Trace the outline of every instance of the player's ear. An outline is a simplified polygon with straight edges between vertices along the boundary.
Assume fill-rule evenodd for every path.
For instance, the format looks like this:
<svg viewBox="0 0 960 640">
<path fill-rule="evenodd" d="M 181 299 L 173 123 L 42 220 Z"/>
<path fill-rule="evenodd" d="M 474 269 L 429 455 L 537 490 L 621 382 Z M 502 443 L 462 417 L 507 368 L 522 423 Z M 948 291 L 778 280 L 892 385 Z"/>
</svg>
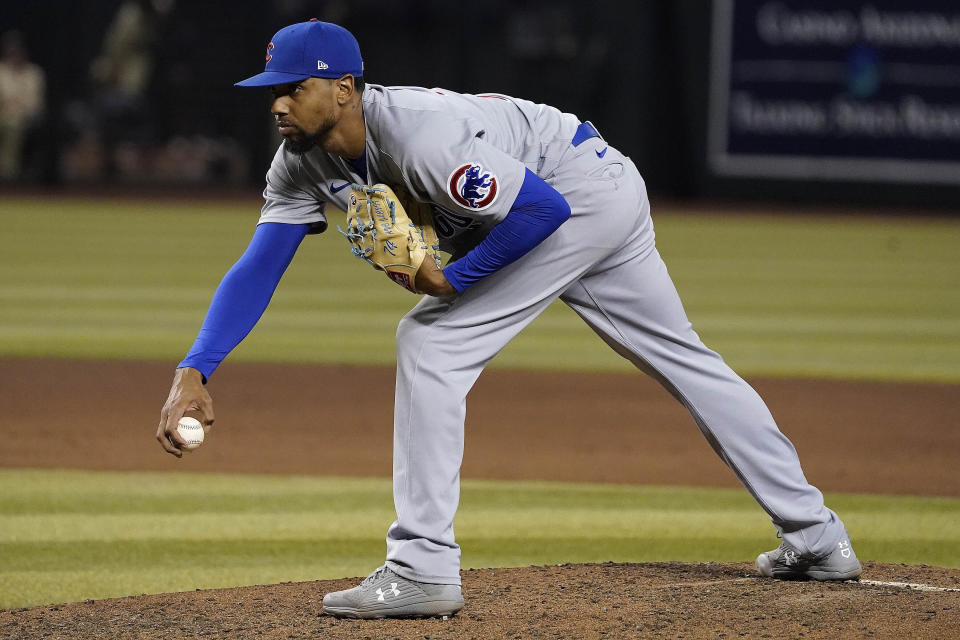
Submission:
<svg viewBox="0 0 960 640">
<path fill-rule="evenodd" d="M 342 102 L 346 102 L 353 95 L 355 88 L 353 75 L 347 74 L 336 80 L 337 93 Z"/>
</svg>

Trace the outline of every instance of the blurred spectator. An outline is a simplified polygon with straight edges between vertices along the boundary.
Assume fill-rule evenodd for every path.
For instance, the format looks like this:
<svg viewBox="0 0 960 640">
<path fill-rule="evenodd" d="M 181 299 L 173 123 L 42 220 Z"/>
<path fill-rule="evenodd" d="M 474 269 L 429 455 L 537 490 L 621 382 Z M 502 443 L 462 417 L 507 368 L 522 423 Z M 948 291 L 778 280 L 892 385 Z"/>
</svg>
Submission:
<svg viewBox="0 0 960 640">
<path fill-rule="evenodd" d="M 20 177 L 23 154 L 23 142 L 30 129 L 40 121 L 45 107 L 45 76 L 42 69 L 29 61 L 22 36 L 18 31 L 7 31 L 0 39 L 0 180 L 14 180 Z"/>
<path fill-rule="evenodd" d="M 119 7 L 105 35 L 101 53 L 91 64 L 91 75 L 95 81 L 108 88 L 114 100 L 136 102 L 144 93 L 151 76 L 153 61 L 152 50 L 158 29 L 157 21 L 161 11 L 168 12 L 170 3 L 155 3 L 148 0 L 126 0 Z"/>
<path fill-rule="evenodd" d="M 139 163 L 139 149 L 147 143 L 151 135 L 152 119 L 148 103 L 145 99 L 153 74 L 155 50 L 162 29 L 162 20 L 172 8 L 173 0 L 124 0 L 119 6 L 105 35 L 101 52 L 91 64 L 90 75 L 97 87 L 96 97 L 100 138 L 103 149 L 104 171 L 109 177 L 117 173 L 119 164 L 129 169 Z"/>
</svg>

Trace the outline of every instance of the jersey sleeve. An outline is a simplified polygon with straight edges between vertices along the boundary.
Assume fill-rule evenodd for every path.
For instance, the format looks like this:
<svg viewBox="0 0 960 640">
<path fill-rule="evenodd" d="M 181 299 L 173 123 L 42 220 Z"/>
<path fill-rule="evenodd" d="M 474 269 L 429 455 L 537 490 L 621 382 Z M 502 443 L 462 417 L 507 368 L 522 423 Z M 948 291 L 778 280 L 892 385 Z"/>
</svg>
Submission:
<svg viewBox="0 0 960 640">
<path fill-rule="evenodd" d="M 439 206 L 453 213 L 475 218 L 491 218 L 497 222 L 506 217 L 523 183 L 526 167 L 519 161 L 484 140 L 485 132 L 466 120 L 460 120 L 439 112 L 429 112 L 421 115 L 417 126 L 403 129 L 412 132 L 397 154 L 400 167 L 405 177 L 417 191 Z"/>
<path fill-rule="evenodd" d="M 308 230 L 308 225 L 264 224 L 258 226 L 249 246 L 243 255 L 224 277 L 216 291 L 200 331 L 190 351 L 178 367 L 190 367 L 199 370 L 206 381 L 223 360 L 250 332 L 265 310 L 279 282 Z"/>
<path fill-rule="evenodd" d="M 299 183 L 296 177 L 299 173 L 299 165 L 301 161 L 296 155 L 285 152 L 282 145 L 278 150 L 272 162 L 266 178 L 266 187 L 263 194 L 265 200 L 258 223 L 308 224 L 310 234 L 322 233 L 328 227 L 325 212 L 327 203 L 314 195 L 308 185 Z"/>
<path fill-rule="evenodd" d="M 482 241 L 461 258 L 449 264 L 442 270 L 448 280 L 460 294 L 474 283 L 522 257 L 559 228 L 571 215 L 571 208 L 562 195 L 527 168 L 524 181 L 519 194 L 506 218 L 497 224 Z"/>
</svg>

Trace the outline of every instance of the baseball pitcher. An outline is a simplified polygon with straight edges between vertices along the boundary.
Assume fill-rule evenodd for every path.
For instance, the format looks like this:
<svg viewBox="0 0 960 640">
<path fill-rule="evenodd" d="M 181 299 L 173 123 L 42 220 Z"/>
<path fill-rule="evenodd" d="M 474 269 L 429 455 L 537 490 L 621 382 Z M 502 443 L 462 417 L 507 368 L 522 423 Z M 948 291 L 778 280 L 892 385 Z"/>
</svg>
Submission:
<svg viewBox="0 0 960 640">
<path fill-rule="evenodd" d="M 607 142 L 591 123 L 546 105 L 499 94 L 467 95 L 446 90 L 366 84 L 359 46 L 351 33 L 336 25 L 314 20 L 281 29 L 267 46 L 265 71 L 236 84 L 246 87 L 269 87 L 273 95 L 271 111 L 283 140 L 267 173 L 262 212 L 249 248 L 221 281 L 193 347 L 178 368 L 155 435 L 166 451 L 178 457 L 184 444 L 174 429 L 186 410 L 202 414 L 208 427 L 213 421 L 212 402 L 203 384 L 258 320 L 304 237 L 327 230 L 327 208 L 346 211 L 345 249 L 423 299 L 399 322 L 394 427 L 394 496 L 397 520 L 388 529 L 386 562 L 355 588 L 325 595 L 323 609 L 331 615 L 366 618 L 451 615 L 461 609 L 460 550 L 453 531 L 464 438 L 465 397 L 489 360 L 558 297 L 579 315 L 611 348 L 662 384 L 686 408 L 712 447 L 769 516 L 784 541 L 776 550 L 759 554 L 756 567 L 764 576 L 824 580 L 856 579 L 862 571 L 842 521 L 824 503 L 821 493 L 805 479 L 795 449 L 779 429 L 760 396 L 701 341 L 693 329 L 656 247 L 645 184 L 632 161 Z M 444 266 L 440 250 L 452 255 Z"/>
</svg>

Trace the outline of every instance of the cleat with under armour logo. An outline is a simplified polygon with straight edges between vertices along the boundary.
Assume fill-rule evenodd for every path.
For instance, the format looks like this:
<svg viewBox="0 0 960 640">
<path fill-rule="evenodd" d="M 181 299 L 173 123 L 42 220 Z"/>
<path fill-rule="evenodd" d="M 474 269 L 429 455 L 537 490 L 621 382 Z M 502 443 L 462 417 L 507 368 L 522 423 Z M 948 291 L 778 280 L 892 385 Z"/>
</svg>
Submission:
<svg viewBox="0 0 960 640">
<path fill-rule="evenodd" d="M 817 557 L 806 556 L 799 553 L 785 542 L 776 549 L 759 555 L 756 561 L 756 566 L 760 574 L 769 577 L 783 579 L 829 581 L 838 581 L 858 579 L 862 572 L 862 567 L 853 550 L 849 538 L 845 537 L 839 541 L 833 551 L 825 556 Z"/>
<path fill-rule="evenodd" d="M 434 584 L 415 581 L 400 576 L 387 566 L 382 566 L 369 575 L 360 585 L 351 589 L 329 593 L 323 597 L 323 612 L 338 617 L 369 619 L 396 617 L 429 617 L 453 615 L 464 606 L 460 585 Z"/>
</svg>

